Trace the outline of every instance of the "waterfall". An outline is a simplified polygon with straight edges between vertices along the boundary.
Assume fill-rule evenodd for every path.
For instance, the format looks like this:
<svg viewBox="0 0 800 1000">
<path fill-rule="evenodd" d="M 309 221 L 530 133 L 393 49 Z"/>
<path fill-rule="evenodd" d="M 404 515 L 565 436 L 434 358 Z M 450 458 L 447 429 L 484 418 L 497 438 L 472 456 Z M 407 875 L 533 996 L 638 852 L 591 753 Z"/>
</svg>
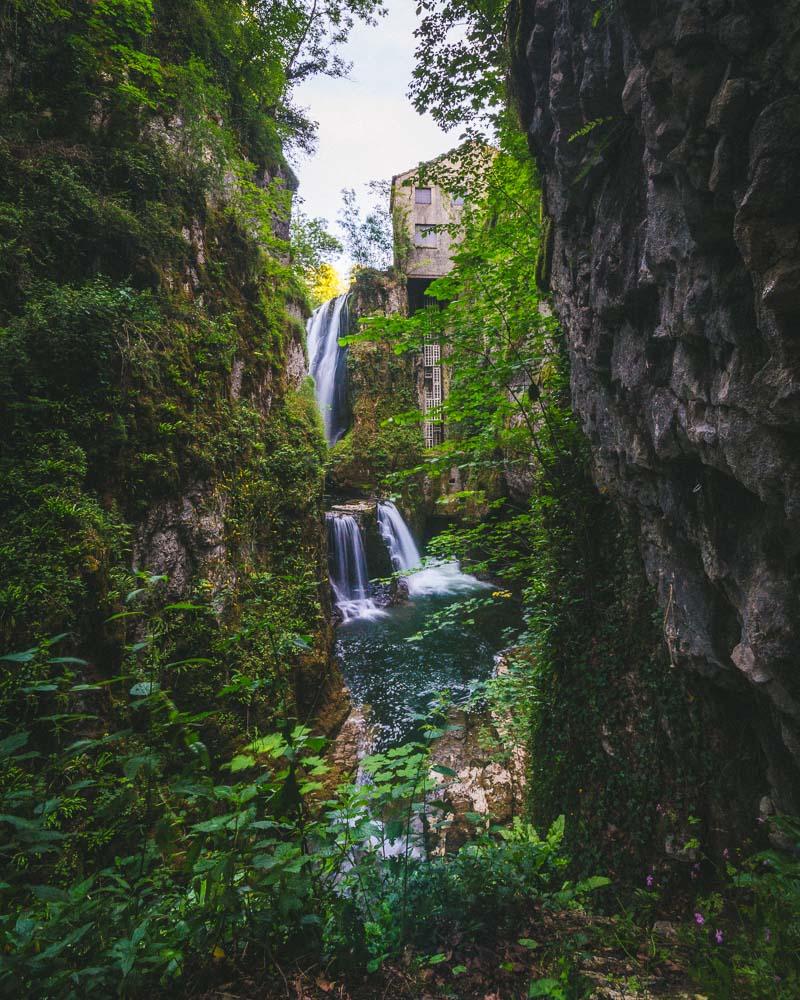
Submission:
<svg viewBox="0 0 800 1000">
<path fill-rule="evenodd" d="M 381 534 L 387 546 L 394 569 L 405 576 L 410 596 L 445 595 L 489 587 L 471 575 L 462 573 L 457 560 L 422 563 L 422 559 L 409 529 L 397 507 L 390 501 L 378 501 L 378 521 Z"/>
<path fill-rule="evenodd" d="M 358 522 L 353 516 L 345 514 L 327 513 L 326 520 L 328 535 L 330 580 L 337 606 L 345 622 L 360 618 L 374 618 L 386 614 L 371 600 L 367 569 L 366 556 Z"/>
<path fill-rule="evenodd" d="M 409 571 L 418 568 L 422 562 L 421 557 L 410 531 L 401 514 L 393 502 L 389 501 L 379 501 L 378 506 L 378 522 L 381 535 L 388 549 L 395 572 Z"/>
<path fill-rule="evenodd" d="M 317 403 L 323 420 L 326 438 L 329 445 L 335 444 L 346 430 L 346 349 L 339 347 L 338 339 L 347 329 L 348 316 L 346 304 L 348 296 L 344 294 L 323 304 L 315 310 L 307 324 L 307 345 L 309 360 L 309 371 L 314 381 Z"/>
</svg>

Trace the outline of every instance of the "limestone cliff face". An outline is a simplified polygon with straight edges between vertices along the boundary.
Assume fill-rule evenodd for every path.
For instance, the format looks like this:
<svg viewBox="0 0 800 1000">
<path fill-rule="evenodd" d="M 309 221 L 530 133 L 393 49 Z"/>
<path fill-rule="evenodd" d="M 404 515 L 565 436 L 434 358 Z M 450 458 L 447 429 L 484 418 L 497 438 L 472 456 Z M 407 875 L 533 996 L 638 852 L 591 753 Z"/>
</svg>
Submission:
<svg viewBox="0 0 800 1000">
<path fill-rule="evenodd" d="M 574 406 L 592 443 L 597 484 L 612 494 L 638 534 L 645 567 L 663 608 L 665 637 L 673 665 L 698 672 L 745 701 L 764 754 L 763 786 L 780 812 L 800 810 L 800 247 L 800 2 L 787 0 L 520 0 L 512 11 L 513 87 L 540 166 L 552 238 L 546 272 L 570 349 Z"/>
</svg>

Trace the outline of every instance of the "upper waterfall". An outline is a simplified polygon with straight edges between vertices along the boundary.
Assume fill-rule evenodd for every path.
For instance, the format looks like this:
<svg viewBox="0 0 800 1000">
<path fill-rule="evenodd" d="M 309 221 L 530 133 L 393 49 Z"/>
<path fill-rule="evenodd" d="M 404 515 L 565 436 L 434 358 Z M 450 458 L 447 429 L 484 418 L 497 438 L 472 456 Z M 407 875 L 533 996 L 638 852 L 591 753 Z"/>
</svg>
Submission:
<svg viewBox="0 0 800 1000">
<path fill-rule="evenodd" d="M 324 425 L 326 439 L 329 445 L 335 445 L 346 429 L 346 349 L 339 346 L 339 338 L 347 332 L 348 317 L 346 293 L 321 305 L 314 311 L 307 324 L 307 345 L 309 361 L 309 372 L 315 383 L 315 394 Z"/>
</svg>

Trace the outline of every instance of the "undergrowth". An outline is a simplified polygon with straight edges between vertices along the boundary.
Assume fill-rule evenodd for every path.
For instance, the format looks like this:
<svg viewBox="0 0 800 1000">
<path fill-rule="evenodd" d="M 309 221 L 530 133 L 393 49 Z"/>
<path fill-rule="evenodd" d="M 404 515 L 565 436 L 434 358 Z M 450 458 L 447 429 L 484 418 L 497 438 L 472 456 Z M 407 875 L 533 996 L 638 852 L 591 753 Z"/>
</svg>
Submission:
<svg viewBox="0 0 800 1000">
<path fill-rule="evenodd" d="M 607 884 L 606 878 L 566 881 L 562 817 L 542 837 L 520 820 L 508 829 L 485 829 L 454 856 L 424 859 L 425 839 L 449 818 L 429 761 L 430 742 L 444 733 L 444 713 L 431 717 L 421 740 L 364 759 L 364 782 L 342 784 L 331 798 L 325 787 L 324 740 L 296 721 L 266 733 L 243 722 L 236 680 L 207 700 L 213 709 L 191 711 L 181 694 L 182 678 L 206 666 L 200 656 L 165 662 L 161 652 L 171 618 L 204 609 L 180 604 L 149 611 L 163 581 L 151 577 L 127 595 L 129 640 L 121 672 L 99 681 L 81 658 L 58 653 L 69 637 L 61 635 L 4 658 L 4 681 L 0 693 L 2 794 L 0 810 L 3 915 L 0 919 L 0 991 L 5 995 L 64 997 L 139 996 L 148 991 L 199 991 L 231 975 L 267 982 L 283 967 L 313 963 L 338 975 L 376 973 L 411 947 L 421 968 L 446 962 L 453 967 L 476 946 L 526 935 L 541 913 L 580 907 L 591 892 Z M 239 719 L 241 735 L 235 746 L 219 737 L 227 714 Z M 274 638 L 287 650 L 304 640 L 288 631 Z"/>
</svg>

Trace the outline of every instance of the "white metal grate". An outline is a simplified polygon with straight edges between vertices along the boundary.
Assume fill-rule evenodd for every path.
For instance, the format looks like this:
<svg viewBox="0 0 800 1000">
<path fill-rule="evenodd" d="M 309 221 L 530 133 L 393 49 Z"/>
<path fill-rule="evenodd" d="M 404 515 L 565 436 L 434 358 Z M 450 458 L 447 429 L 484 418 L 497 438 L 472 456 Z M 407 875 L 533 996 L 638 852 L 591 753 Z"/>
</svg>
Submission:
<svg viewBox="0 0 800 1000">
<path fill-rule="evenodd" d="M 425 366 L 439 365 L 441 360 L 441 351 L 439 343 L 426 342 L 423 347 L 423 361 Z"/>
</svg>

